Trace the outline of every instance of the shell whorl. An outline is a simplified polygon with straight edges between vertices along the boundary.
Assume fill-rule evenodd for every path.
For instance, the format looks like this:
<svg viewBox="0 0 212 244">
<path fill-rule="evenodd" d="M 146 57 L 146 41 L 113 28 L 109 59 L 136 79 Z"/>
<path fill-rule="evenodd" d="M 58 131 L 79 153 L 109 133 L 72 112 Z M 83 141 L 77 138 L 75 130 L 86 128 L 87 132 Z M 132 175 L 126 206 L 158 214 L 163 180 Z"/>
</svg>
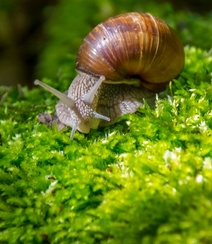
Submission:
<svg viewBox="0 0 212 244">
<path fill-rule="evenodd" d="M 121 80 L 135 76 L 140 78 L 143 82 L 158 83 L 168 82 L 177 76 L 182 71 L 184 64 L 184 53 L 182 45 L 179 39 L 173 30 L 163 21 L 149 14 L 137 13 L 133 12 L 113 17 L 95 27 L 84 40 L 79 50 L 76 65 L 76 69 L 83 72 L 94 76 L 103 75 L 109 80 Z"/>
</svg>

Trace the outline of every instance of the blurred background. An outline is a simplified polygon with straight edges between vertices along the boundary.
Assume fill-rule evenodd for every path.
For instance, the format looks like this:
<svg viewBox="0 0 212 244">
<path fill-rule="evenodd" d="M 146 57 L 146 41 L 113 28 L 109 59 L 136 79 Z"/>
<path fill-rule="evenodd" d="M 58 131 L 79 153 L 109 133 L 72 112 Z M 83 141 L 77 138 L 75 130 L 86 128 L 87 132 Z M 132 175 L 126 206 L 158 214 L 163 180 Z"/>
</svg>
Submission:
<svg viewBox="0 0 212 244">
<path fill-rule="evenodd" d="M 184 45 L 191 45 L 198 46 L 206 50 L 210 50 L 212 46 L 212 1 L 208 0 L 171 0 L 169 1 L 161 0 L 84 0 L 0 0 L 0 85 L 6 85 L 8 86 L 20 84 L 32 87 L 35 78 L 41 79 L 45 77 L 49 79 L 58 79 L 62 77 L 70 78 L 74 77 L 74 71 L 76 55 L 81 42 L 88 32 L 100 22 L 111 16 L 121 13 L 132 11 L 149 12 L 163 19 L 177 31 Z M 203 35 L 199 37 L 200 29 Z M 208 25 L 204 24 L 208 19 Z"/>
</svg>

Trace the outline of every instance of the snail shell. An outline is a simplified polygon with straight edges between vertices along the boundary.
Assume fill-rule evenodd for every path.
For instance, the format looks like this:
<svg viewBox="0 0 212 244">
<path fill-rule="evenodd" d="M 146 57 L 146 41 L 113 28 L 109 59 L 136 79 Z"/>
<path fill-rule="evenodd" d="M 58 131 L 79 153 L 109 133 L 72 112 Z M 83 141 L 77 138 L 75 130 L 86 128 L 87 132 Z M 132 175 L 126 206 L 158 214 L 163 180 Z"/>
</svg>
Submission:
<svg viewBox="0 0 212 244">
<path fill-rule="evenodd" d="M 184 51 L 181 43 L 175 32 L 163 21 L 149 14 L 135 13 L 127 13 L 112 18 L 94 28 L 84 40 L 79 50 L 76 67 L 77 70 L 94 76 L 103 75 L 110 80 L 123 80 L 134 76 L 138 77 L 142 80 L 144 85 L 148 86 L 147 82 L 152 83 L 151 90 L 160 90 L 158 83 L 162 83 L 162 88 L 165 81 L 168 82 L 177 76 L 182 70 L 184 63 Z"/>
<path fill-rule="evenodd" d="M 76 67 L 78 74 L 69 88 L 67 96 L 58 92 L 44 84 L 36 80 L 36 84 L 40 84 L 60 98 L 59 102 L 56 106 L 56 112 L 59 119 L 64 124 L 72 127 L 71 139 L 77 129 L 85 133 L 89 132 L 90 128 L 96 128 L 100 125 L 105 126 L 113 123 L 123 114 L 135 112 L 137 108 L 143 104 L 145 98 L 150 105 L 154 103 L 155 93 L 164 90 L 167 83 L 178 76 L 182 70 L 184 65 L 184 52 L 183 45 L 173 29 L 163 21 L 147 13 L 140 13 L 132 12 L 113 17 L 98 25 L 87 35 L 80 46 L 77 58 Z"/>
</svg>

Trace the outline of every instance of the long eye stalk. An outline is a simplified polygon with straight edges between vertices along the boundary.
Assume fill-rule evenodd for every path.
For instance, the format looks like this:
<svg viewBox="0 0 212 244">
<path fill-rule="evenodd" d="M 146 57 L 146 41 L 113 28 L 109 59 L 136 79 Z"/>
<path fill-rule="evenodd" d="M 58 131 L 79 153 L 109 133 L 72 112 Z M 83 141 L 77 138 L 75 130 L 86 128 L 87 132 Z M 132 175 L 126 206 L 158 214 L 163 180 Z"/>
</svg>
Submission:
<svg viewBox="0 0 212 244">
<path fill-rule="evenodd" d="M 92 105 L 95 96 L 97 92 L 97 91 L 101 85 L 102 83 L 105 79 L 105 77 L 104 76 L 100 76 L 99 78 L 93 87 L 84 95 L 83 96 L 82 98 L 85 103 L 90 105 L 91 103 Z"/>
<path fill-rule="evenodd" d="M 75 104 L 74 100 L 73 100 L 63 93 L 61 93 L 61 92 L 46 84 L 38 80 L 35 80 L 34 83 L 35 85 L 39 85 L 48 91 L 53 94 L 57 97 L 65 104 L 70 108 L 73 108 Z"/>
</svg>

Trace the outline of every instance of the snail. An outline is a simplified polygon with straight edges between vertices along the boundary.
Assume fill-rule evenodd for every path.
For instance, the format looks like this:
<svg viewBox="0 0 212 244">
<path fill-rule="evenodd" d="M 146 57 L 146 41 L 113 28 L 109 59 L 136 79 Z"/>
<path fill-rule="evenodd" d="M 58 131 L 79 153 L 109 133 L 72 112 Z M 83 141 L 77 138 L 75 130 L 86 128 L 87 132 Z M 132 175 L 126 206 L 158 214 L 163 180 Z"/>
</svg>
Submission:
<svg viewBox="0 0 212 244">
<path fill-rule="evenodd" d="M 77 57 L 76 66 L 77 75 L 70 85 L 67 94 L 60 92 L 38 80 L 35 80 L 35 84 L 41 86 L 55 95 L 60 99 L 56 106 L 56 113 L 59 121 L 65 125 L 72 127 L 71 139 L 73 139 L 75 131 L 78 130 L 84 133 L 89 133 L 90 129 L 94 129 L 100 126 L 105 126 L 115 123 L 120 116 L 129 113 L 134 113 L 139 107 L 143 105 L 143 98 L 151 105 L 154 104 L 156 93 L 165 90 L 167 84 L 181 73 L 184 66 L 184 52 L 183 45 L 173 29 L 160 19 L 148 13 L 131 12 L 112 17 L 96 26 L 84 39 L 79 49 Z"/>
</svg>

